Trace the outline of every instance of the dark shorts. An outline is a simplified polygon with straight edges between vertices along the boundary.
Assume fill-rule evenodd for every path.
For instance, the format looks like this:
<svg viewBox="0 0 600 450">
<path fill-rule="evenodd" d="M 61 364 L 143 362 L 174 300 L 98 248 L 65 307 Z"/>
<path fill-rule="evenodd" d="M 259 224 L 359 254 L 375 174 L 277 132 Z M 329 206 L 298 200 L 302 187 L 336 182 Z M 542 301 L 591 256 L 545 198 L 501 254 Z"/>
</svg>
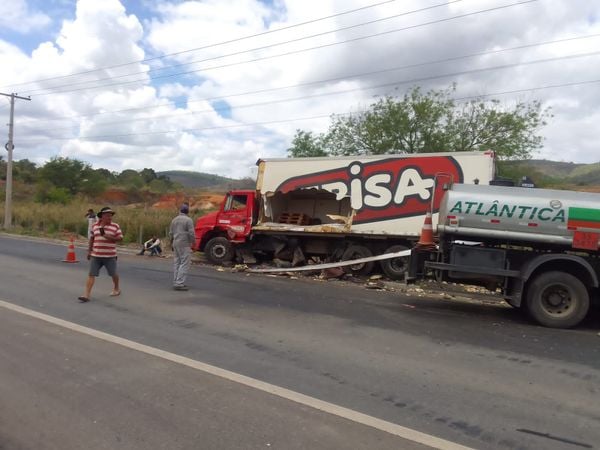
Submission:
<svg viewBox="0 0 600 450">
<path fill-rule="evenodd" d="M 93 255 L 90 259 L 90 263 L 89 276 L 99 277 L 100 269 L 105 266 L 109 276 L 115 276 L 117 273 L 117 257 L 108 257 L 110 258 L 102 257 L 93 257 Z"/>
</svg>

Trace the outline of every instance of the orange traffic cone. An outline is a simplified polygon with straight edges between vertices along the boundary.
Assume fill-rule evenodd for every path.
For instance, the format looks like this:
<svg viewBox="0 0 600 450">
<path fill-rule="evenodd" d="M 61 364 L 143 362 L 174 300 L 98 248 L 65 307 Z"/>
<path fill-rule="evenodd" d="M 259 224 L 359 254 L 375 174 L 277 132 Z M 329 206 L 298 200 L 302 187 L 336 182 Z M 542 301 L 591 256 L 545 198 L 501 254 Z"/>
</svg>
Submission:
<svg viewBox="0 0 600 450">
<path fill-rule="evenodd" d="M 424 248 L 431 248 L 435 247 L 434 239 L 433 237 L 432 216 L 431 212 L 427 212 L 425 218 L 420 238 L 417 244 L 417 247 Z"/>
<path fill-rule="evenodd" d="M 71 237 L 70 242 L 67 253 L 66 258 L 61 261 L 68 263 L 75 263 L 79 262 L 76 258 L 75 249 L 73 239 L 73 237 Z"/>
</svg>

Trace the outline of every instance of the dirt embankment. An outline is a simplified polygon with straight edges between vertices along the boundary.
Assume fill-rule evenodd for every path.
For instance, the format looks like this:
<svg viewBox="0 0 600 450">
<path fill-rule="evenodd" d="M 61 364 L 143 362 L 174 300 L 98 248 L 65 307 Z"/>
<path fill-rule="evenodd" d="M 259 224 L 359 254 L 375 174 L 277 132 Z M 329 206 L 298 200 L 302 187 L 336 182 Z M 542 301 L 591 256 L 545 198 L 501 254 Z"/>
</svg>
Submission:
<svg viewBox="0 0 600 450">
<path fill-rule="evenodd" d="M 192 196 L 186 196 L 182 194 L 176 194 L 164 195 L 156 202 L 152 204 L 152 208 L 165 209 L 177 209 L 186 200 L 190 205 L 190 210 L 209 210 L 218 208 L 222 202 L 224 197 L 223 194 L 204 193 Z"/>
<path fill-rule="evenodd" d="M 118 189 L 110 189 L 103 193 L 98 200 L 99 202 L 112 205 L 128 205 L 132 207 L 147 205 L 157 209 L 177 210 L 183 202 L 188 202 L 191 210 L 201 211 L 217 209 L 221 204 L 225 196 L 221 193 L 207 192 L 196 194 L 175 193 L 149 196 L 145 201 L 140 201 L 139 194 L 134 197 L 126 192 Z"/>
</svg>

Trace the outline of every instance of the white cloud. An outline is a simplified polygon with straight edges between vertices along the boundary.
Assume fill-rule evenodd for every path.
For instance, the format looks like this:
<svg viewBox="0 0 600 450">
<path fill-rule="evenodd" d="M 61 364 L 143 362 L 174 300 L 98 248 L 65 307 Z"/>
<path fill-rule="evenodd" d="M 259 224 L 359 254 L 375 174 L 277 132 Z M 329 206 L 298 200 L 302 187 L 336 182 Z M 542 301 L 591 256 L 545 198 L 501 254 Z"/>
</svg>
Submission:
<svg viewBox="0 0 600 450">
<path fill-rule="evenodd" d="M 10 1 L 0 2 L 0 28 L 7 28 L 19 33 L 25 34 L 37 29 L 45 27 L 51 23 L 51 18 L 47 15 L 39 11 L 35 11 L 29 7 L 26 0 L 12 0 Z"/>
<path fill-rule="evenodd" d="M 112 66 L 122 63 L 143 59 L 144 53 L 138 43 L 143 35 L 143 29 L 138 19 L 132 15 L 126 15 L 125 8 L 118 0 L 104 0 L 100 2 L 92 0 L 79 0 L 77 4 L 76 19 L 72 21 L 65 21 L 56 44 L 62 49 L 63 62 L 73 71 L 92 69 L 99 67 Z M 107 75 L 118 76 L 120 70 L 106 70 Z"/>
</svg>

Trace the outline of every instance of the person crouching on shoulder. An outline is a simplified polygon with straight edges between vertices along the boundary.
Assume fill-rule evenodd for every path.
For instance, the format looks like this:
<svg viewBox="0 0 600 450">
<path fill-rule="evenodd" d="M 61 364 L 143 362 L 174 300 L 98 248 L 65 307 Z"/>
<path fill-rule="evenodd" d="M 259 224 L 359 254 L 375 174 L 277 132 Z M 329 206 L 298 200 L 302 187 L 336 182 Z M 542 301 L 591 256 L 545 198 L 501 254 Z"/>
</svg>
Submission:
<svg viewBox="0 0 600 450">
<path fill-rule="evenodd" d="M 137 255 L 144 255 L 145 251 L 150 251 L 150 256 L 161 256 L 162 252 L 161 241 L 158 237 L 154 235 L 154 236 L 143 244 L 143 248 L 141 250 Z"/>
</svg>

